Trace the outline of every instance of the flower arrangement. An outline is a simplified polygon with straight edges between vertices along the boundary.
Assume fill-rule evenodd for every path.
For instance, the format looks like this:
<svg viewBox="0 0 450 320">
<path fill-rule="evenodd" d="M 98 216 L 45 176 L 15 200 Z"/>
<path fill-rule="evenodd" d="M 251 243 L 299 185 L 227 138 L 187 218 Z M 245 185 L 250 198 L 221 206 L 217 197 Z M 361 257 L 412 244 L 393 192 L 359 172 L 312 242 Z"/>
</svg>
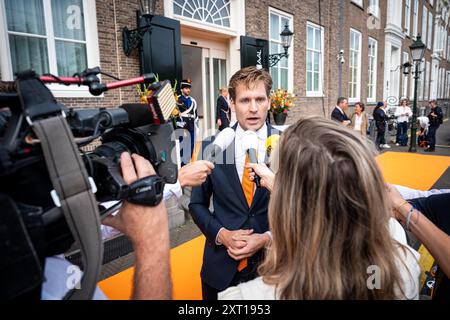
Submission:
<svg viewBox="0 0 450 320">
<path fill-rule="evenodd" d="M 295 96 L 293 93 L 289 93 L 287 90 L 280 88 L 280 89 L 273 91 L 272 92 L 270 96 L 271 99 L 271 103 L 270 110 L 273 114 L 278 114 L 282 113 L 287 114 L 290 109 L 295 106 L 294 101 Z"/>
</svg>

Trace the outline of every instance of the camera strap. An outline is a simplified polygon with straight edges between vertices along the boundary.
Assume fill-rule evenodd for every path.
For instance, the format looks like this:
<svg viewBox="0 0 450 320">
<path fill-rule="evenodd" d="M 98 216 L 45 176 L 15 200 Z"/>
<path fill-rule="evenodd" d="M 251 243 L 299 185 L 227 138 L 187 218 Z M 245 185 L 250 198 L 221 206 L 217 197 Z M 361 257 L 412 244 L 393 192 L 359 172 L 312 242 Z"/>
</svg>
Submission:
<svg viewBox="0 0 450 320">
<path fill-rule="evenodd" d="M 78 300 L 90 300 L 93 296 L 101 270 L 103 254 L 103 248 L 100 229 L 100 221 L 97 204 L 92 189 L 92 185 L 69 126 L 62 110 L 62 106 L 58 104 L 48 88 L 33 74 L 18 75 L 17 88 L 24 112 L 27 116 L 27 120 L 40 140 L 42 149 L 50 178 L 55 189 L 51 193 L 56 205 L 60 207 L 65 217 L 67 223 L 75 239 L 79 243 L 83 264 L 83 275 L 81 279 L 75 279 L 76 283 L 66 285 L 74 285 L 63 299 Z"/>
</svg>

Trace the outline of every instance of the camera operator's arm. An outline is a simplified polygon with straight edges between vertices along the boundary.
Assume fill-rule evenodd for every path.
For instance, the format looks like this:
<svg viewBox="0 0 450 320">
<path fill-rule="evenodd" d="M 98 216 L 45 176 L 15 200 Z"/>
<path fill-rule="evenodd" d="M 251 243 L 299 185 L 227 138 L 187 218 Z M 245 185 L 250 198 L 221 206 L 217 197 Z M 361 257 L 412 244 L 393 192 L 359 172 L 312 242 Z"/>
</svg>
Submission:
<svg viewBox="0 0 450 320">
<path fill-rule="evenodd" d="M 136 256 L 134 280 L 133 299 L 171 299 L 171 281 L 170 276 L 169 253 L 170 249 L 169 240 L 168 219 L 165 206 L 163 200 L 157 207 L 149 207 L 132 204 L 125 201 L 119 213 L 115 216 L 109 216 L 104 219 L 102 223 L 117 229 L 129 237 L 134 247 Z M 138 179 L 156 174 L 150 162 L 138 155 L 131 156 L 127 153 L 121 154 L 121 165 L 123 177 L 126 183 L 130 184 Z"/>
</svg>

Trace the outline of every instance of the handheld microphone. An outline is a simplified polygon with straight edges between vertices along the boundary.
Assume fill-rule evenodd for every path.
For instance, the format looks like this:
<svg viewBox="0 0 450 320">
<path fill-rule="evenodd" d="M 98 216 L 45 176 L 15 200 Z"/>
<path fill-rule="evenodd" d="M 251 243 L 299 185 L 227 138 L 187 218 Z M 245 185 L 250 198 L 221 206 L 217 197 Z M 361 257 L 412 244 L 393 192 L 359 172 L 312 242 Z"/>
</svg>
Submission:
<svg viewBox="0 0 450 320">
<path fill-rule="evenodd" d="M 213 163 L 216 163 L 216 157 L 225 150 L 226 150 L 233 141 L 235 137 L 235 131 L 230 127 L 226 127 L 228 128 L 223 129 L 216 137 L 214 141 L 211 145 L 211 147 L 210 152 L 206 152 L 205 160 L 209 161 Z"/>
<path fill-rule="evenodd" d="M 254 163 L 256 164 L 258 163 L 257 159 L 258 141 L 258 137 L 255 131 L 248 130 L 244 132 L 244 133 L 242 141 L 244 142 L 242 144 L 244 151 L 245 149 L 249 156 L 250 163 Z M 257 188 L 261 188 L 260 177 L 255 173 L 254 181 L 257 187 Z"/>
</svg>

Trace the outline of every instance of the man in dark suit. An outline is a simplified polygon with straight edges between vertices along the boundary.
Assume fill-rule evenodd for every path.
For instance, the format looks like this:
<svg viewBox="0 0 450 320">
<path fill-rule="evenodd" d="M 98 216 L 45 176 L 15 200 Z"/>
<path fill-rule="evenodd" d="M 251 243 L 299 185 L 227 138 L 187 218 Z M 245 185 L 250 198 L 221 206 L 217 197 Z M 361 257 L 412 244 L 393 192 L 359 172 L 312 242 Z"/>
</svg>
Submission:
<svg viewBox="0 0 450 320">
<path fill-rule="evenodd" d="M 269 195 L 266 189 L 255 187 L 254 182 L 250 180 L 245 166 L 248 161 L 248 156 L 242 146 L 245 131 L 250 130 L 256 132 L 258 139 L 258 162 L 263 162 L 267 160 L 266 142 L 267 138 L 280 132 L 266 124 L 267 112 L 270 106 L 270 100 L 269 96 L 272 84 L 272 80 L 268 72 L 254 67 L 247 67 L 237 72 L 230 80 L 229 90 L 231 98 L 231 103 L 235 110 L 238 123 L 233 128 L 236 133 L 233 143 L 220 155 L 216 159 L 216 165 L 212 173 L 202 185 L 193 189 L 189 208 L 195 222 L 206 237 L 201 275 L 203 298 L 207 300 L 217 299 L 217 293 L 227 288 L 252 279 L 256 277 L 256 269 L 263 257 L 263 248 L 271 243 L 271 236 L 268 230 L 268 209 Z M 209 211 L 211 195 L 213 198 L 214 212 Z M 205 142 L 203 146 L 204 151 L 209 143 Z"/>
<path fill-rule="evenodd" d="M 345 126 L 348 126 L 351 122 L 351 121 L 345 113 L 345 111 L 348 107 L 348 100 L 344 97 L 339 97 L 337 101 L 337 105 L 336 106 L 332 112 L 331 117 L 331 119 L 336 121 L 340 123 Z"/>
<path fill-rule="evenodd" d="M 221 131 L 225 128 L 229 127 L 230 123 L 230 109 L 229 104 L 227 100 L 228 96 L 228 88 L 224 87 L 220 89 L 220 94 L 217 100 L 216 117 L 220 132 Z"/>
<path fill-rule="evenodd" d="M 436 100 L 431 100 L 429 104 L 431 108 L 430 112 L 428 116 L 430 125 L 428 130 L 427 139 L 429 143 L 429 147 L 425 150 L 423 151 L 428 152 L 434 152 L 435 150 L 436 138 L 436 132 L 440 126 L 443 122 L 443 114 L 442 110 L 437 104 Z"/>
</svg>

